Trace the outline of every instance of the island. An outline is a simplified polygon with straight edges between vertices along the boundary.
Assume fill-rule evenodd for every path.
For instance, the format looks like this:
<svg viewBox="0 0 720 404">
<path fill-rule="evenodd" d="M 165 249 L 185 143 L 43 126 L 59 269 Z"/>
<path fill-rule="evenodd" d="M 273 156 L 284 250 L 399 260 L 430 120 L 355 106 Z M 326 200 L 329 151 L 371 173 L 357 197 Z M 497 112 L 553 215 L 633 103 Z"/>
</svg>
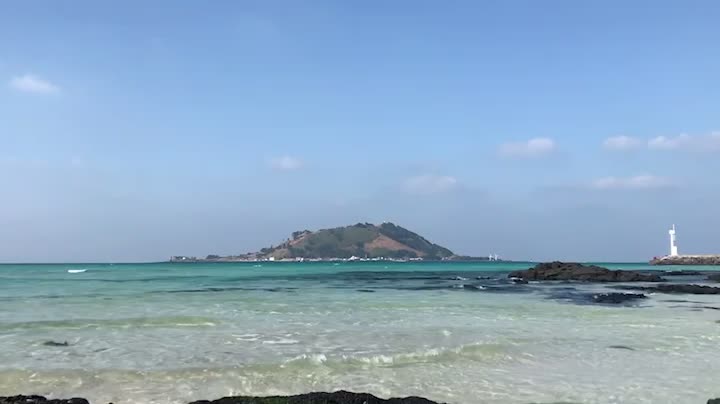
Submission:
<svg viewBox="0 0 720 404">
<path fill-rule="evenodd" d="M 379 225 L 368 223 L 358 223 L 353 225 L 313 231 L 308 230 L 294 231 L 288 239 L 276 245 L 260 249 L 260 251 L 228 256 L 212 255 L 203 258 L 184 256 L 172 256 L 170 263 L 221 262 L 292 261 L 450 261 L 480 261 L 499 260 L 497 256 L 481 257 L 474 257 L 457 255 L 449 249 L 433 243 L 416 233 L 388 221 Z"/>
</svg>

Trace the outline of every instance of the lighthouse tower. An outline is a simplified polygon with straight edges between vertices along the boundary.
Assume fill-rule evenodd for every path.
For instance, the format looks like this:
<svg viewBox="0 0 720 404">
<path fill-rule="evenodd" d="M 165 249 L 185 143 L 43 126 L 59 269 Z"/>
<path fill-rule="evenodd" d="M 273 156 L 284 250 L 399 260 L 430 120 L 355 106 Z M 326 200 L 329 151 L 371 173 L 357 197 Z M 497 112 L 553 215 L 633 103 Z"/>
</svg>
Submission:
<svg viewBox="0 0 720 404">
<path fill-rule="evenodd" d="M 675 226 L 674 223 L 672 227 L 668 232 L 670 236 L 670 256 L 678 256 L 678 249 L 677 245 L 676 234 Z"/>
</svg>

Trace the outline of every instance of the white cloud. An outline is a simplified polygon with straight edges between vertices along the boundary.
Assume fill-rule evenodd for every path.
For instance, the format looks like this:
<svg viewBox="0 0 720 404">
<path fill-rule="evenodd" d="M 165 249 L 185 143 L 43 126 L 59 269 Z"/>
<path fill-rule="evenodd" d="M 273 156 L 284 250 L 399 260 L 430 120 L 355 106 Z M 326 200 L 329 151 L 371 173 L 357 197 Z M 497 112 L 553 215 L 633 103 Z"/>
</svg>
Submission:
<svg viewBox="0 0 720 404">
<path fill-rule="evenodd" d="M 404 181 L 403 186 L 404 191 L 415 194 L 430 194 L 447 192 L 456 188 L 459 183 L 457 179 L 451 176 L 431 175 L 421 175 L 419 176 L 411 177 Z"/>
<path fill-rule="evenodd" d="M 638 148 L 642 146 L 642 141 L 638 138 L 626 136 L 617 136 L 608 138 L 603 142 L 603 146 L 605 149 L 622 151 L 629 150 L 633 150 Z"/>
<path fill-rule="evenodd" d="M 52 83 L 39 77 L 29 74 L 15 77 L 10 80 L 9 84 L 13 89 L 24 92 L 39 94 L 51 94 L 60 92 L 60 88 Z"/>
<path fill-rule="evenodd" d="M 502 144 L 499 149 L 500 156 L 511 157 L 536 157 L 548 154 L 555 150 L 555 142 L 549 138 L 534 138 L 527 141 L 521 142 L 513 142 Z"/>
<path fill-rule="evenodd" d="M 595 189 L 603 190 L 626 189 L 630 190 L 641 189 L 650 189 L 665 188 L 673 185 L 672 183 L 668 178 L 645 174 L 643 175 L 639 175 L 627 177 L 614 177 L 612 176 L 600 178 L 592 182 L 591 187 Z"/>
<path fill-rule="evenodd" d="M 303 163 L 300 159 L 290 156 L 280 156 L 269 160 L 270 167 L 277 170 L 288 171 L 298 170 L 303 167 Z"/>
<path fill-rule="evenodd" d="M 693 135 L 683 134 L 672 137 L 660 136 L 653 138 L 648 141 L 648 148 L 656 150 L 682 150 L 699 152 L 716 151 L 720 151 L 720 132 L 715 132 L 705 135 Z"/>
<path fill-rule="evenodd" d="M 619 136 L 607 138 L 602 144 L 605 149 L 622 151 L 642 148 L 657 151 L 677 151 L 700 152 L 716 152 L 720 151 L 720 132 L 713 132 L 708 134 L 698 135 L 681 134 L 676 136 L 659 136 L 645 140 L 639 138 L 624 136 Z"/>
<path fill-rule="evenodd" d="M 682 147 L 686 147 L 692 142 L 692 138 L 686 134 L 681 134 L 681 135 L 674 137 L 659 136 L 651 139 L 648 142 L 648 148 L 652 149 L 661 150 L 673 150 L 678 149 Z"/>
</svg>

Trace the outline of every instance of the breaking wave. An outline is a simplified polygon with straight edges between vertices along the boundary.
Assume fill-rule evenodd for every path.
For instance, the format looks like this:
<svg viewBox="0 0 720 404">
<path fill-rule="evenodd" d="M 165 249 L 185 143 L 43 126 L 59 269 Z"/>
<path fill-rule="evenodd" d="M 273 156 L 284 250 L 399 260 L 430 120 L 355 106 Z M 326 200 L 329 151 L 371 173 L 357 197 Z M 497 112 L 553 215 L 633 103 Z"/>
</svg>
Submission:
<svg viewBox="0 0 720 404">
<path fill-rule="evenodd" d="M 432 348 L 414 352 L 390 354 L 360 355 L 356 354 L 339 356 L 322 354 L 303 354 L 286 361 L 284 367 L 300 366 L 301 367 L 323 365 L 331 368 L 354 367 L 399 367 L 417 364 L 442 363 L 454 362 L 462 360 L 475 361 L 494 361 L 513 358 L 509 351 L 510 345 L 494 343 L 475 343 L 452 348 Z"/>
</svg>

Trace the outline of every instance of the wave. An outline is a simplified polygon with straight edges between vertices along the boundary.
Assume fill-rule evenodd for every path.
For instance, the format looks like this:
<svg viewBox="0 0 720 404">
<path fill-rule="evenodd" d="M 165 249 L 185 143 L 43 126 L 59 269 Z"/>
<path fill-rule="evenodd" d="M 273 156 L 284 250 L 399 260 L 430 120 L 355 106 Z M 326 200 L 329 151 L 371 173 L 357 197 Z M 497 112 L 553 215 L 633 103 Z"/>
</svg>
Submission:
<svg viewBox="0 0 720 404">
<path fill-rule="evenodd" d="M 220 322 L 213 318 L 189 316 L 171 316 L 167 317 L 145 317 L 110 319 L 75 319 L 47 321 L 35 321 L 4 323 L 0 323 L 0 331 L 17 331 L 40 330 L 48 329 L 53 330 L 115 329 L 134 328 L 164 328 L 187 327 L 212 327 L 218 325 Z"/>
<path fill-rule="evenodd" d="M 399 367 L 417 364 L 427 364 L 431 363 L 438 364 L 462 360 L 475 361 L 490 361 L 503 359 L 512 357 L 508 354 L 509 345 L 494 343 L 474 343 L 452 348 L 434 348 L 405 353 L 366 355 L 352 355 L 328 356 L 322 353 L 314 354 L 303 354 L 286 361 L 284 366 L 300 366 L 300 367 L 321 365 L 333 368 L 344 367 Z"/>
<path fill-rule="evenodd" d="M 84 273 L 88 270 L 86 269 L 68 269 L 67 272 L 73 274 L 80 273 Z"/>
<path fill-rule="evenodd" d="M 298 340 L 283 338 L 279 338 L 281 339 L 264 341 L 261 343 L 265 344 L 274 345 L 289 345 L 298 344 L 299 342 Z"/>
</svg>

